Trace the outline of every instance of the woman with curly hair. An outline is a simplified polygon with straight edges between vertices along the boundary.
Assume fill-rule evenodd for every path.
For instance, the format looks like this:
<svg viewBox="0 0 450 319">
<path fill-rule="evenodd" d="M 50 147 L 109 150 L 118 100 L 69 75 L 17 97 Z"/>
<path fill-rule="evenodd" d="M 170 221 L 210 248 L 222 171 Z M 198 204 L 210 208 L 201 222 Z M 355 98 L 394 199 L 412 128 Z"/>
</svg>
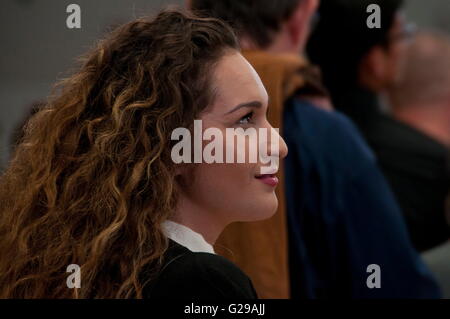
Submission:
<svg viewBox="0 0 450 319">
<path fill-rule="evenodd" d="M 224 132 L 228 128 L 263 128 L 274 130 L 266 120 L 267 94 L 257 74 L 240 53 L 235 36 L 229 27 L 219 20 L 199 17 L 177 11 L 163 11 L 153 19 L 138 19 L 117 29 L 83 58 L 81 67 L 74 75 L 62 81 L 48 101 L 26 124 L 24 133 L 0 182 L 0 298 L 142 298 L 165 297 L 255 298 L 256 294 L 250 281 L 233 263 L 214 253 L 213 244 L 226 225 L 236 221 L 251 221 L 269 218 L 275 211 L 278 202 L 274 192 L 276 178 L 273 174 L 259 175 L 263 163 L 214 163 L 176 164 L 171 156 L 173 130 L 182 127 L 192 130 L 195 118 L 203 121 L 203 129 L 214 128 Z M 67 268 L 71 264 L 79 265 L 81 278 L 79 287 L 69 287 Z M 288 149 L 277 134 L 278 144 L 267 141 L 271 156 L 285 157 Z"/>
</svg>

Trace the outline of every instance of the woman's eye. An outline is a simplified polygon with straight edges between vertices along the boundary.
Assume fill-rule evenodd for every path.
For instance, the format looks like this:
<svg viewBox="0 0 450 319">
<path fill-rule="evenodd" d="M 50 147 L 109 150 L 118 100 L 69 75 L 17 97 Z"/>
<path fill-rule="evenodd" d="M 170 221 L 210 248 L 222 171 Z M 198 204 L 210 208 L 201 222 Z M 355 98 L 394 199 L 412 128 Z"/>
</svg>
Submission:
<svg viewBox="0 0 450 319">
<path fill-rule="evenodd" d="M 253 112 L 250 112 L 244 116 L 239 120 L 239 124 L 249 124 L 252 118 L 253 114 Z"/>
</svg>

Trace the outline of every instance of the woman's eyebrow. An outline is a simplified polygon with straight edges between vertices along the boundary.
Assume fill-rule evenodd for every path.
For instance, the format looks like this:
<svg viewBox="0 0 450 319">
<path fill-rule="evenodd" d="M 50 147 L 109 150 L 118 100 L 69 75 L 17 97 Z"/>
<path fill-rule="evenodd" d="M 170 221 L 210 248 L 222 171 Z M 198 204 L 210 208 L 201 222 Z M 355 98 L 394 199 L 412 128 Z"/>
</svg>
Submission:
<svg viewBox="0 0 450 319">
<path fill-rule="evenodd" d="M 225 115 L 232 113 L 241 108 L 246 107 L 251 107 L 260 108 L 262 107 L 262 103 L 259 101 L 250 101 L 252 102 L 247 102 L 241 103 L 236 106 L 231 110 L 224 114 L 227 114 Z"/>
</svg>

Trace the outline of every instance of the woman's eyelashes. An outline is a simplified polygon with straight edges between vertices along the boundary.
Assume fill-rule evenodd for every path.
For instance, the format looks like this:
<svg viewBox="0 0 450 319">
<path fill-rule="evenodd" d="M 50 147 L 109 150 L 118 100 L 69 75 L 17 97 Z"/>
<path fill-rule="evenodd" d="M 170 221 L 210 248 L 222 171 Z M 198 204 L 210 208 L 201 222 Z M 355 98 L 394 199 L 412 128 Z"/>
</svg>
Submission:
<svg viewBox="0 0 450 319">
<path fill-rule="evenodd" d="M 244 116 L 238 121 L 238 124 L 245 125 L 252 123 L 253 115 L 254 115 L 253 111 L 252 111 L 248 113 Z"/>
</svg>

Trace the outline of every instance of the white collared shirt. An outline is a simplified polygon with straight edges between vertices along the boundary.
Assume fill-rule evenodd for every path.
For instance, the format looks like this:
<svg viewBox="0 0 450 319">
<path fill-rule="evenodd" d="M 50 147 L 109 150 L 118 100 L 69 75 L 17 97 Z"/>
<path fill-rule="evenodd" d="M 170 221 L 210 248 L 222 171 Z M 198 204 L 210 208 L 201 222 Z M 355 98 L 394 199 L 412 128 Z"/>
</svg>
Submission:
<svg viewBox="0 0 450 319">
<path fill-rule="evenodd" d="M 166 236 L 181 245 L 187 248 L 193 252 L 204 252 L 208 253 L 215 254 L 214 250 L 212 245 L 207 242 L 202 235 L 185 226 L 175 222 L 167 220 L 162 223 L 162 229 Z"/>
</svg>

